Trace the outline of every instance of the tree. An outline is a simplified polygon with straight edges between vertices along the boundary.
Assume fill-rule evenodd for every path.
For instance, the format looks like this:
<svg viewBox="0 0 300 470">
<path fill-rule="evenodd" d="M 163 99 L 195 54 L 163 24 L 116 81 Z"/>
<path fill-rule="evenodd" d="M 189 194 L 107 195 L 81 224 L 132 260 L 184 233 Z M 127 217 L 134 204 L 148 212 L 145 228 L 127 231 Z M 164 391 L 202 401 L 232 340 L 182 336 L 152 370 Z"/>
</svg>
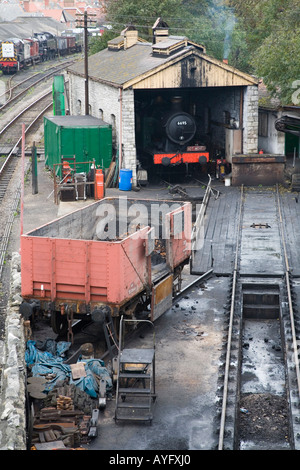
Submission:
<svg viewBox="0 0 300 470">
<path fill-rule="evenodd" d="M 207 54 L 221 60 L 225 58 L 229 59 L 230 64 L 246 72 L 250 71 L 251 45 L 243 21 L 243 17 L 236 14 L 236 8 L 241 16 L 247 11 L 241 0 L 139 0 L 137 4 L 136 0 L 106 0 L 107 20 L 112 27 L 111 33 L 100 40 L 94 40 L 92 51 L 100 50 L 107 45 L 107 39 L 119 35 L 126 25 L 131 24 L 137 28 L 140 36 L 150 41 L 152 40 L 152 27 L 158 16 L 168 23 L 170 30 L 170 34 L 187 37 L 194 42 L 205 46 Z M 245 0 L 249 8 L 254 4 L 258 5 L 258 0 Z M 252 21 L 258 23 L 259 16 L 257 10 Z M 261 0 L 265 2 L 271 0 Z"/>
<path fill-rule="evenodd" d="M 92 55 L 106 48 L 107 48 L 107 44 L 109 40 L 113 39 L 116 35 L 113 31 L 107 30 L 99 37 L 92 37 L 92 38 L 89 43 L 89 55 Z"/>
<path fill-rule="evenodd" d="M 174 34 L 178 29 L 182 29 L 186 20 L 186 11 L 181 0 L 139 0 L 138 5 L 135 0 L 108 0 L 107 5 L 107 20 L 113 25 L 113 30 L 119 34 L 128 24 L 134 25 L 139 31 L 140 36 L 150 40 L 151 36 L 151 29 L 157 18 L 161 17 L 165 21 L 169 24 L 170 28 L 174 27 Z"/>
<path fill-rule="evenodd" d="M 300 65 L 298 61 L 300 50 L 300 25 L 291 30 L 288 28 L 277 29 L 276 31 L 269 35 L 257 50 L 253 59 L 254 68 L 258 76 L 263 78 L 265 84 L 272 95 L 278 97 L 283 105 L 293 104 L 298 106 L 299 102 L 298 94 L 294 95 L 300 87 Z"/>
<path fill-rule="evenodd" d="M 231 5 L 233 5 L 241 23 L 245 31 L 245 38 L 249 52 L 249 66 L 258 77 L 263 78 L 265 84 L 272 95 L 278 97 L 282 104 L 299 104 L 294 102 L 296 93 L 299 87 L 300 73 L 300 67 L 297 60 L 300 52 L 300 0 L 231 0 Z"/>
<path fill-rule="evenodd" d="M 113 31 L 117 34 L 128 24 L 132 24 L 136 26 L 141 36 L 148 40 L 151 40 L 152 27 L 157 18 L 160 17 L 167 22 L 170 28 L 170 34 L 183 36 L 187 36 L 191 40 L 205 46 L 208 54 L 220 59 L 224 59 L 224 54 L 234 57 L 234 63 L 237 65 L 242 64 L 244 68 L 245 59 L 241 60 L 241 51 L 246 49 L 242 47 L 242 31 L 238 34 L 235 32 L 236 26 L 235 16 L 232 8 L 229 4 L 228 0 L 139 0 L 137 10 L 137 2 L 134 0 L 107 0 L 107 20 L 110 21 L 113 27 Z M 236 46 L 233 41 L 237 41 Z"/>
<path fill-rule="evenodd" d="M 230 4 L 234 7 L 234 10 L 246 34 L 246 39 L 250 51 L 254 52 L 261 44 L 273 31 L 276 26 L 277 22 L 281 20 L 282 14 L 286 0 L 230 0 Z"/>
</svg>

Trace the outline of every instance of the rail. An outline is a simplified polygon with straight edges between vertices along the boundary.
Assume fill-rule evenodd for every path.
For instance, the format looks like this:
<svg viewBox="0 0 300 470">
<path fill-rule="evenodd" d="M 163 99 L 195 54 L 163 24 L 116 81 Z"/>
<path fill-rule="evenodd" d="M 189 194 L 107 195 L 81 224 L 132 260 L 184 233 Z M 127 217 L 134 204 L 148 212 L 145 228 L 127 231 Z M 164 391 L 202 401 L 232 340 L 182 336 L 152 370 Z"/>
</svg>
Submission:
<svg viewBox="0 0 300 470">
<path fill-rule="evenodd" d="M 291 329 L 293 348 L 295 364 L 298 392 L 298 397 L 300 397 L 300 371 L 298 353 L 297 337 L 294 318 L 294 314 L 291 289 L 290 270 L 286 246 L 284 231 L 284 226 L 281 207 L 279 189 L 277 184 L 276 190 L 278 210 L 279 216 L 279 225 L 281 233 L 281 238 L 283 242 L 283 250 L 285 266 L 285 276 L 287 292 Z"/>
<path fill-rule="evenodd" d="M 241 190 L 240 205 L 238 223 L 238 234 L 236 243 L 235 264 L 234 262 L 233 278 L 231 300 L 230 314 L 228 336 L 226 356 L 225 366 L 224 383 L 221 416 L 219 439 L 218 450 L 222 450 L 223 448 L 225 428 L 226 417 L 227 401 L 228 392 L 229 374 L 230 363 L 231 357 L 231 347 L 233 328 L 233 321 L 235 306 L 235 300 L 237 280 L 238 269 L 239 251 L 240 235 L 242 214 L 242 206 L 243 208 L 242 200 L 244 196 L 244 188 L 242 185 Z"/>
<path fill-rule="evenodd" d="M 25 108 L 21 111 L 9 122 L 4 126 L 0 132 L 0 136 L 13 124 L 27 111 L 31 109 L 34 106 L 40 101 L 48 96 L 52 94 L 52 92 L 48 91 L 39 98 Z M 40 116 L 48 110 L 52 105 L 52 100 L 43 111 L 36 116 L 36 117 L 27 128 L 26 131 L 28 131 L 31 126 L 38 120 Z M 14 149 L 18 145 L 21 139 L 15 144 Z"/>
<path fill-rule="evenodd" d="M 227 341 L 227 345 L 224 376 L 224 383 L 220 424 L 218 450 L 223 450 L 224 444 L 226 417 L 228 402 L 229 372 L 230 374 L 231 357 L 233 333 L 233 324 L 238 283 L 239 267 L 240 251 L 239 246 L 241 238 L 242 217 L 243 207 L 244 189 L 242 186 L 238 222 L 238 234 L 236 244 L 236 248 L 232 280 L 232 285 L 230 311 L 229 323 Z M 277 184 L 276 189 L 276 199 L 282 254 L 283 252 L 283 266 L 285 286 L 288 302 L 289 316 L 292 340 L 293 358 L 297 383 L 298 398 L 300 398 L 300 371 L 298 353 L 297 336 L 294 315 L 292 296 L 291 275 L 290 271 L 284 227 L 284 223 L 281 206 L 281 200 Z"/>
<path fill-rule="evenodd" d="M 4 95 L 9 94 L 9 98 L 4 104 L 0 106 L 0 110 L 2 110 L 14 101 L 20 97 L 34 86 L 35 86 L 41 82 L 43 82 L 52 76 L 57 72 L 69 65 L 71 65 L 76 61 L 68 61 L 63 64 L 60 64 L 57 66 L 52 67 L 52 71 L 46 74 L 46 75 L 41 72 L 35 75 L 32 75 L 21 82 L 9 88 L 10 89 L 4 92 L 4 93 L 0 95 L 0 99 Z M 30 80 L 34 79 L 38 75 L 42 75 L 42 77 L 38 79 L 33 83 L 32 84 L 21 91 L 16 95 L 12 98 L 12 91 L 16 89 L 21 87 L 22 85 Z"/>
<path fill-rule="evenodd" d="M 1 239 L 0 250 L 0 280 L 2 275 L 5 262 L 5 258 L 10 235 L 12 227 L 14 221 L 15 213 L 18 207 L 20 201 L 21 189 L 21 183 L 17 189 L 11 206 L 9 210 L 10 211 L 6 221 L 3 221 L 3 234 Z M 22 139 L 21 135 L 10 152 L 0 170 L 0 182 L 4 176 L 7 171 L 15 149 L 20 143 Z M 38 113 L 25 130 L 25 135 L 29 130 L 46 111 L 52 106 L 52 102 L 42 109 L 42 111 Z M 13 122 L 23 114 L 23 112 L 13 119 Z M 26 110 L 33 106 L 33 104 L 26 108 Z M 5 183 L 6 187 L 9 183 Z M 36 100 L 35 104 L 39 100 Z"/>
</svg>

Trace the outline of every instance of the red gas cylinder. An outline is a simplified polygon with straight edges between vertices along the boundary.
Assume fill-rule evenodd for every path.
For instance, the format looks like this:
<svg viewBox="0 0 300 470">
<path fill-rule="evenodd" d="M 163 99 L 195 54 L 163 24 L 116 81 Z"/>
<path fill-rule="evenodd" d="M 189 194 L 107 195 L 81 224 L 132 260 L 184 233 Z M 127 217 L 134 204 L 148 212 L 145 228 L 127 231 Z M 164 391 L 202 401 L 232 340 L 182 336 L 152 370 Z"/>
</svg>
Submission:
<svg viewBox="0 0 300 470">
<path fill-rule="evenodd" d="M 104 175 L 102 170 L 100 169 L 96 169 L 95 172 L 95 199 L 97 199 L 98 200 L 103 198 L 104 196 L 105 189 L 104 184 Z"/>
<path fill-rule="evenodd" d="M 72 180 L 72 171 L 70 166 L 68 162 L 63 162 L 63 166 L 62 171 L 63 179 L 64 183 L 73 181 Z"/>
</svg>

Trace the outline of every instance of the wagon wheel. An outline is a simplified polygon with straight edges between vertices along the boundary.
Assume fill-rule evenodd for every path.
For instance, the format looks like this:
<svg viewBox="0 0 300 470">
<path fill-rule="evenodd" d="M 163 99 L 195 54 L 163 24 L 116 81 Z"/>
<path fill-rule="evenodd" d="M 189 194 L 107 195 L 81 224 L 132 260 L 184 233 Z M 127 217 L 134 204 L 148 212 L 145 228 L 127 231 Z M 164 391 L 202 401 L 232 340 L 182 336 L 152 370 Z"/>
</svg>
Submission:
<svg viewBox="0 0 300 470">
<path fill-rule="evenodd" d="M 61 313 L 55 310 L 51 312 L 51 326 L 54 332 L 55 333 L 59 335 L 63 335 L 67 333 L 68 328 L 68 324 L 66 315 L 61 315 Z"/>
</svg>

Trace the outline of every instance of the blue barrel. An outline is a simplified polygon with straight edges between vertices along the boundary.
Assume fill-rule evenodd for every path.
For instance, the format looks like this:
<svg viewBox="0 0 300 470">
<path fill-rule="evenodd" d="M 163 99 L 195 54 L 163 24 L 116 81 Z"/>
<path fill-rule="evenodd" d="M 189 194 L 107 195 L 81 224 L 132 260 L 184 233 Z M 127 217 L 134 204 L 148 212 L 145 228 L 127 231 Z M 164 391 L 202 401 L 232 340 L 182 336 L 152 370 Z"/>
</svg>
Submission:
<svg viewBox="0 0 300 470">
<path fill-rule="evenodd" d="M 132 170 L 126 169 L 122 169 L 120 170 L 119 179 L 119 188 L 120 190 L 129 191 L 132 189 Z"/>
</svg>

